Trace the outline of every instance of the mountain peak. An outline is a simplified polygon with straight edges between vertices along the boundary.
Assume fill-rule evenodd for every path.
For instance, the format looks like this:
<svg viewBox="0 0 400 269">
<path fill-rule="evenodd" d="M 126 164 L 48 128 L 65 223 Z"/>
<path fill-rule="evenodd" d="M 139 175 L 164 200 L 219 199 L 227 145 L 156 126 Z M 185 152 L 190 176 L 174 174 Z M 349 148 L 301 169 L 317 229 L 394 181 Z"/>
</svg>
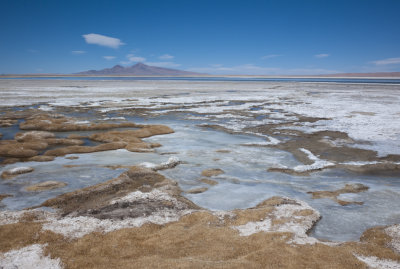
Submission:
<svg viewBox="0 0 400 269">
<path fill-rule="evenodd" d="M 120 65 L 116 65 L 113 67 L 100 70 L 91 70 L 78 73 L 76 74 L 83 75 L 122 75 L 143 76 L 180 76 L 197 75 L 201 75 L 198 73 L 190 72 L 181 70 L 166 68 L 159 67 L 147 65 L 141 62 L 139 62 L 129 67 L 124 67 Z"/>
<path fill-rule="evenodd" d="M 132 66 L 139 66 L 137 67 L 145 66 L 149 66 L 141 62 L 139 62 L 134 65 Z"/>
</svg>

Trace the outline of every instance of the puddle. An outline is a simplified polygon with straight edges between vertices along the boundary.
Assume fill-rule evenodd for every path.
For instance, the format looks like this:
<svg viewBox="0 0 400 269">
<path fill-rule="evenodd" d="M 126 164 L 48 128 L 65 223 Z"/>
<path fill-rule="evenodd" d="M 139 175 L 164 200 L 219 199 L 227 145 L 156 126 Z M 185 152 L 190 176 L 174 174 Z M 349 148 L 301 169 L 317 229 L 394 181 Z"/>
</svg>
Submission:
<svg viewBox="0 0 400 269">
<path fill-rule="evenodd" d="M 266 147 L 247 147 L 240 144 L 266 142 L 263 138 L 244 135 L 233 135 L 213 130 L 200 128 L 177 121 L 162 121 L 177 131 L 171 135 L 151 137 L 151 141 L 160 143 L 164 145 L 158 152 L 179 152 L 175 155 L 187 163 L 170 170 L 161 171 L 164 175 L 178 181 L 183 190 L 187 190 L 200 187 L 208 187 L 208 191 L 198 194 L 187 194 L 186 196 L 200 206 L 214 210 L 227 210 L 252 207 L 264 200 L 273 196 L 285 196 L 305 201 L 321 212 L 322 218 L 311 233 L 314 237 L 337 241 L 358 240 L 363 231 L 368 228 L 379 225 L 386 225 L 400 222 L 400 214 L 396 208 L 390 205 L 400 204 L 400 179 L 355 175 L 339 170 L 331 170 L 315 173 L 308 177 L 296 176 L 279 173 L 267 172 L 268 168 L 282 165 L 293 167 L 300 164 L 290 153 Z M 364 205 L 355 205 L 341 206 L 329 199 L 311 199 L 309 191 L 341 189 L 347 183 L 361 183 L 370 187 L 369 191 L 354 195 L 354 200 L 364 202 Z M 212 178 L 220 184 L 213 186 L 200 182 L 202 170 L 211 168 L 219 168 L 224 170 L 224 174 Z M 384 182 L 391 185 L 385 187 Z M 222 149 L 223 153 L 215 152 Z"/>
<path fill-rule="evenodd" d="M 19 124 L 24 121 L 21 118 L 17 123 L 9 127 L 0 127 L 0 132 L 2 135 L 1 140 L 13 140 L 16 133 L 20 132 L 19 125 Z"/>
<path fill-rule="evenodd" d="M 260 116 L 256 116 L 255 119 L 260 121 L 265 119 L 269 118 L 269 115 L 258 115 Z"/>
<path fill-rule="evenodd" d="M 35 168 L 33 172 L 19 175 L 11 179 L 0 181 L 0 193 L 5 193 L 15 195 L 12 197 L 5 198 L 2 202 L 4 208 L 11 210 L 20 210 L 27 207 L 38 205 L 48 199 L 55 197 L 60 194 L 103 182 L 118 176 L 127 169 L 112 169 L 103 167 L 109 165 L 136 165 L 142 162 L 158 162 L 165 161 L 169 157 L 151 153 L 136 153 L 125 150 L 108 151 L 82 154 L 73 154 L 62 157 L 57 157 L 53 162 L 28 162 L 3 166 L 1 171 L 22 165 Z M 40 192 L 28 192 L 23 189 L 30 185 L 50 180 L 60 181 L 69 184 L 63 188 Z M 77 156 L 80 158 L 71 160 L 66 158 L 70 156 Z"/>
</svg>

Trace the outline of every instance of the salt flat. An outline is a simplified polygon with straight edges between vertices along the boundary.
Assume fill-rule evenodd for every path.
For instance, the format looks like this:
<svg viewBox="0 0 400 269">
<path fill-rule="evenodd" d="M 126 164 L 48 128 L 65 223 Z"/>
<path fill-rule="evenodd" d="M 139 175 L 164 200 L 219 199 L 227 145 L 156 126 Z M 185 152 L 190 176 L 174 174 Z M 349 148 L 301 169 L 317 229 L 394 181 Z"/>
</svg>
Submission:
<svg viewBox="0 0 400 269">
<path fill-rule="evenodd" d="M 198 213 L 199 207 L 218 217 L 224 227 L 237 236 L 252 236 L 257 232 L 294 234 L 290 240 L 281 239 L 289 244 L 322 244 L 324 240 L 344 242 L 358 240 L 365 230 L 382 233 L 374 226 L 399 224 L 400 218 L 396 205 L 400 204 L 400 86 L 395 84 L 288 82 L 209 81 L 180 81 L 46 80 L 0 80 L 1 105 L 0 103 L 2 145 L 33 142 L 23 138 L 38 135 L 37 130 L 50 137 L 37 139 L 43 149 L 36 150 L 36 156 L 22 157 L 3 156 L 0 172 L 17 171 L 24 167 L 32 168 L 30 172 L 13 175 L 0 183 L 0 194 L 6 195 L 0 203 L 3 221 L 9 225 L 18 221 L 22 208 L 44 205 L 57 209 L 38 217 L 39 222 L 48 221 L 43 230 L 58 233 L 62 231 L 83 235 L 99 231 L 105 234 L 125 228 L 139 229 L 145 223 L 180 225 L 181 217 L 187 221 Z M 107 189 L 113 184 L 125 184 L 133 170 L 141 166 L 166 168 L 155 173 L 173 180 L 176 184 L 130 186 L 131 193 L 112 193 Z M 395 264 L 399 256 L 360 251 L 358 244 L 349 252 L 357 254 L 354 259 L 365 262 L 370 260 L 389 259 L 388 264 Z M 54 180 L 65 183 L 64 187 L 35 193 L 25 190 L 31 185 Z M 69 196 L 78 197 L 85 195 L 96 201 L 109 200 L 110 204 L 84 202 L 76 204 Z M 169 126 L 175 132 L 145 133 L 161 125 Z M 139 218 L 135 214 L 143 205 L 146 216 Z M 217 175 L 205 176 L 207 170 L 218 170 Z M 143 174 L 150 179 L 157 176 L 146 170 Z M 45 156 L 51 157 L 51 161 L 37 162 Z M 177 162 L 172 166 L 165 165 L 171 158 Z M 127 215 L 127 219 L 119 221 L 114 218 Z M 147 194 L 155 193 L 160 195 L 149 199 Z M 11 215 L 17 220 L 13 222 L 6 221 Z M 275 204 L 276 196 L 284 197 Z M 101 147 L 108 143 L 112 148 Z M 66 219 L 57 214 L 66 214 Z"/>
<path fill-rule="evenodd" d="M 0 86 L 2 97 L 2 106 L 29 105 L 40 103 L 48 103 L 54 106 L 78 106 L 82 103 L 100 111 L 114 111 L 126 108 L 150 107 L 161 109 L 161 113 L 167 113 L 170 109 L 174 111 L 183 111 L 210 114 L 209 117 L 230 118 L 229 110 L 240 111 L 246 109 L 249 116 L 238 122 L 236 118 L 241 115 L 234 115 L 228 124 L 234 124 L 233 128 L 239 128 L 262 124 L 275 123 L 291 119 L 289 114 L 296 114 L 309 117 L 327 118 L 311 126 L 304 124 L 295 127 L 308 131 L 325 130 L 345 131 L 354 139 L 371 142 L 379 146 L 366 145 L 362 147 L 373 148 L 381 154 L 399 153 L 400 128 L 399 85 L 393 84 L 371 84 L 272 82 L 216 82 L 204 81 L 200 82 L 192 81 L 114 81 L 106 80 L 102 81 L 46 80 L 20 80 L 2 80 Z M 252 116 L 272 114 L 271 119 L 253 120 Z M 228 101 L 245 101 L 240 105 L 230 105 Z M 242 126 L 244 121 L 251 121 L 248 126 Z M 258 109 L 248 111 L 252 106 Z M 266 103 L 266 106 L 257 107 Z"/>
</svg>

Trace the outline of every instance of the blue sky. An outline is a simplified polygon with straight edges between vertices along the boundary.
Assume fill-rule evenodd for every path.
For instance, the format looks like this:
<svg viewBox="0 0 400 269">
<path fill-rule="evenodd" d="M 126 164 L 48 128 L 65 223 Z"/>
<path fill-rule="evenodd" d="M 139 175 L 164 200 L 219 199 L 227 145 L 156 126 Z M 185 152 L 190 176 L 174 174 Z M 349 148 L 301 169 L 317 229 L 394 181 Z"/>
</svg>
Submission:
<svg viewBox="0 0 400 269">
<path fill-rule="evenodd" d="M 400 1 L 340 0 L 298 0 L 254 1 L 250 0 L 178 1 L 106 1 L 96 0 L 90 1 L 58 0 L 38 1 L 2 0 L 0 4 L 0 74 L 11 73 L 70 73 L 93 69 L 100 69 L 117 65 L 132 65 L 139 61 L 153 65 L 214 74 L 318 74 L 344 72 L 367 72 L 400 71 Z"/>
</svg>

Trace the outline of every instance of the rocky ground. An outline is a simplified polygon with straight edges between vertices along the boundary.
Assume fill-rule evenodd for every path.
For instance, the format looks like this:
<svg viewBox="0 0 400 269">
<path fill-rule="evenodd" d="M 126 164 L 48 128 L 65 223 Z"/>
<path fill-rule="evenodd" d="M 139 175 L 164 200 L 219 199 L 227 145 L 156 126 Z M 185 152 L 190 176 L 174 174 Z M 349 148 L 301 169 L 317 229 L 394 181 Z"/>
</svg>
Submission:
<svg viewBox="0 0 400 269">
<path fill-rule="evenodd" d="M 174 133 L 173 129 L 165 125 L 155 124 L 139 124 L 127 119 L 131 116 L 147 118 L 169 116 L 183 117 L 187 120 L 204 120 L 201 126 L 237 134 L 251 134 L 266 138 L 264 143 L 247 144 L 246 147 L 270 147 L 290 152 L 302 164 L 292 167 L 270 167 L 268 171 L 304 176 L 326 169 L 340 169 L 363 175 L 382 175 L 398 180 L 400 176 L 400 155 L 396 145 L 399 133 L 396 125 L 400 111 L 395 105 L 398 99 L 398 86 L 384 86 L 386 91 L 377 97 L 376 85 L 362 85 L 367 97 L 343 111 L 343 93 L 350 88 L 350 95 L 357 95 L 358 86 L 346 85 L 316 85 L 281 83 L 270 84 L 254 83 L 250 92 L 246 83 L 196 83 L 189 85 L 181 82 L 152 84 L 145 82 L 116 83 L 104 82 L 100 88 L 99 82 L 57 81 L 21 81 L 3 81 L 0 88 L 8 106 L 0 107 L 0 122 L 2 137 L 0 141 L 0 156 L 2 165 L 15 164 L 14 168 L 2 170 L 2 180 L 9 181 L 23 174 L 33 173 L 34 169 L 23 164 L 31 162 L 51 162 L 58 157 L 78 158 L 81 154 L 121 149 L 141 153 L 156 152 L 161 143 L 150 142 L 145 138 Z M 359 241 L 339 243 L 319 240 L 309 234 L 322 215 L 304 201 L 287 197 L 273 196 L 250 208 L 225 211 L 213 211 L 202 208 L 186 198 L 177 182 L 162 175 L 158 171 L 181 165 L 182 161 L 171 156 L 167 161 L 159 164 L 146 162 L 136 165 L 113 165 L 112 169 L 125 168 L 124 172 L 114 179 L 62 194 L 20 211 L 0 210 L 0 268 L 244 268 L 400 268 L 400 224 L 372 228 L 364 231 Z M 330 199 L 342 206 L 361 205 L 363 201 L 347 201 L 340 199 L 341 195 L 368 191 L 368 185 L 350 183 L 333 190 L 309 191 L 313 199 Z M 199 194 L 218 184 L 217 177 L 226 173 L 222 168 L 204 169 L 198 180 L 209 186 L 187 190 L 187 194 Z M 44 181 L 24 187 L 25 192 L 39 193 L 65 187 L 66 183 L 57 181 Z M 320 99 L 340 100 L 332 106 Z M 0 201 L 9 197 L 13 193 L 0 193 Z M 218 149 L 218 154 L 229 154 L 230 150 Z M 368 101 L 369 96 L 374 96 L 380 101 Z M 372 123 L 377 127 L 366 134 Z M 209 95 L 216 86 L 220 92 Z M 315 93 L 320 88 L 326 89 L 326 97 L 322 91 Z M 299 89 L 299 96 L 290 96 Z M 391 122 L 390 128 L 386 129 L 387 121 Z M 321 113 L 323 107 L 330 113 Z M 382 113 L 389 110 L 393 116 Z M 362 101 L 368 104 L 362 109 Z"/>
</svg>

